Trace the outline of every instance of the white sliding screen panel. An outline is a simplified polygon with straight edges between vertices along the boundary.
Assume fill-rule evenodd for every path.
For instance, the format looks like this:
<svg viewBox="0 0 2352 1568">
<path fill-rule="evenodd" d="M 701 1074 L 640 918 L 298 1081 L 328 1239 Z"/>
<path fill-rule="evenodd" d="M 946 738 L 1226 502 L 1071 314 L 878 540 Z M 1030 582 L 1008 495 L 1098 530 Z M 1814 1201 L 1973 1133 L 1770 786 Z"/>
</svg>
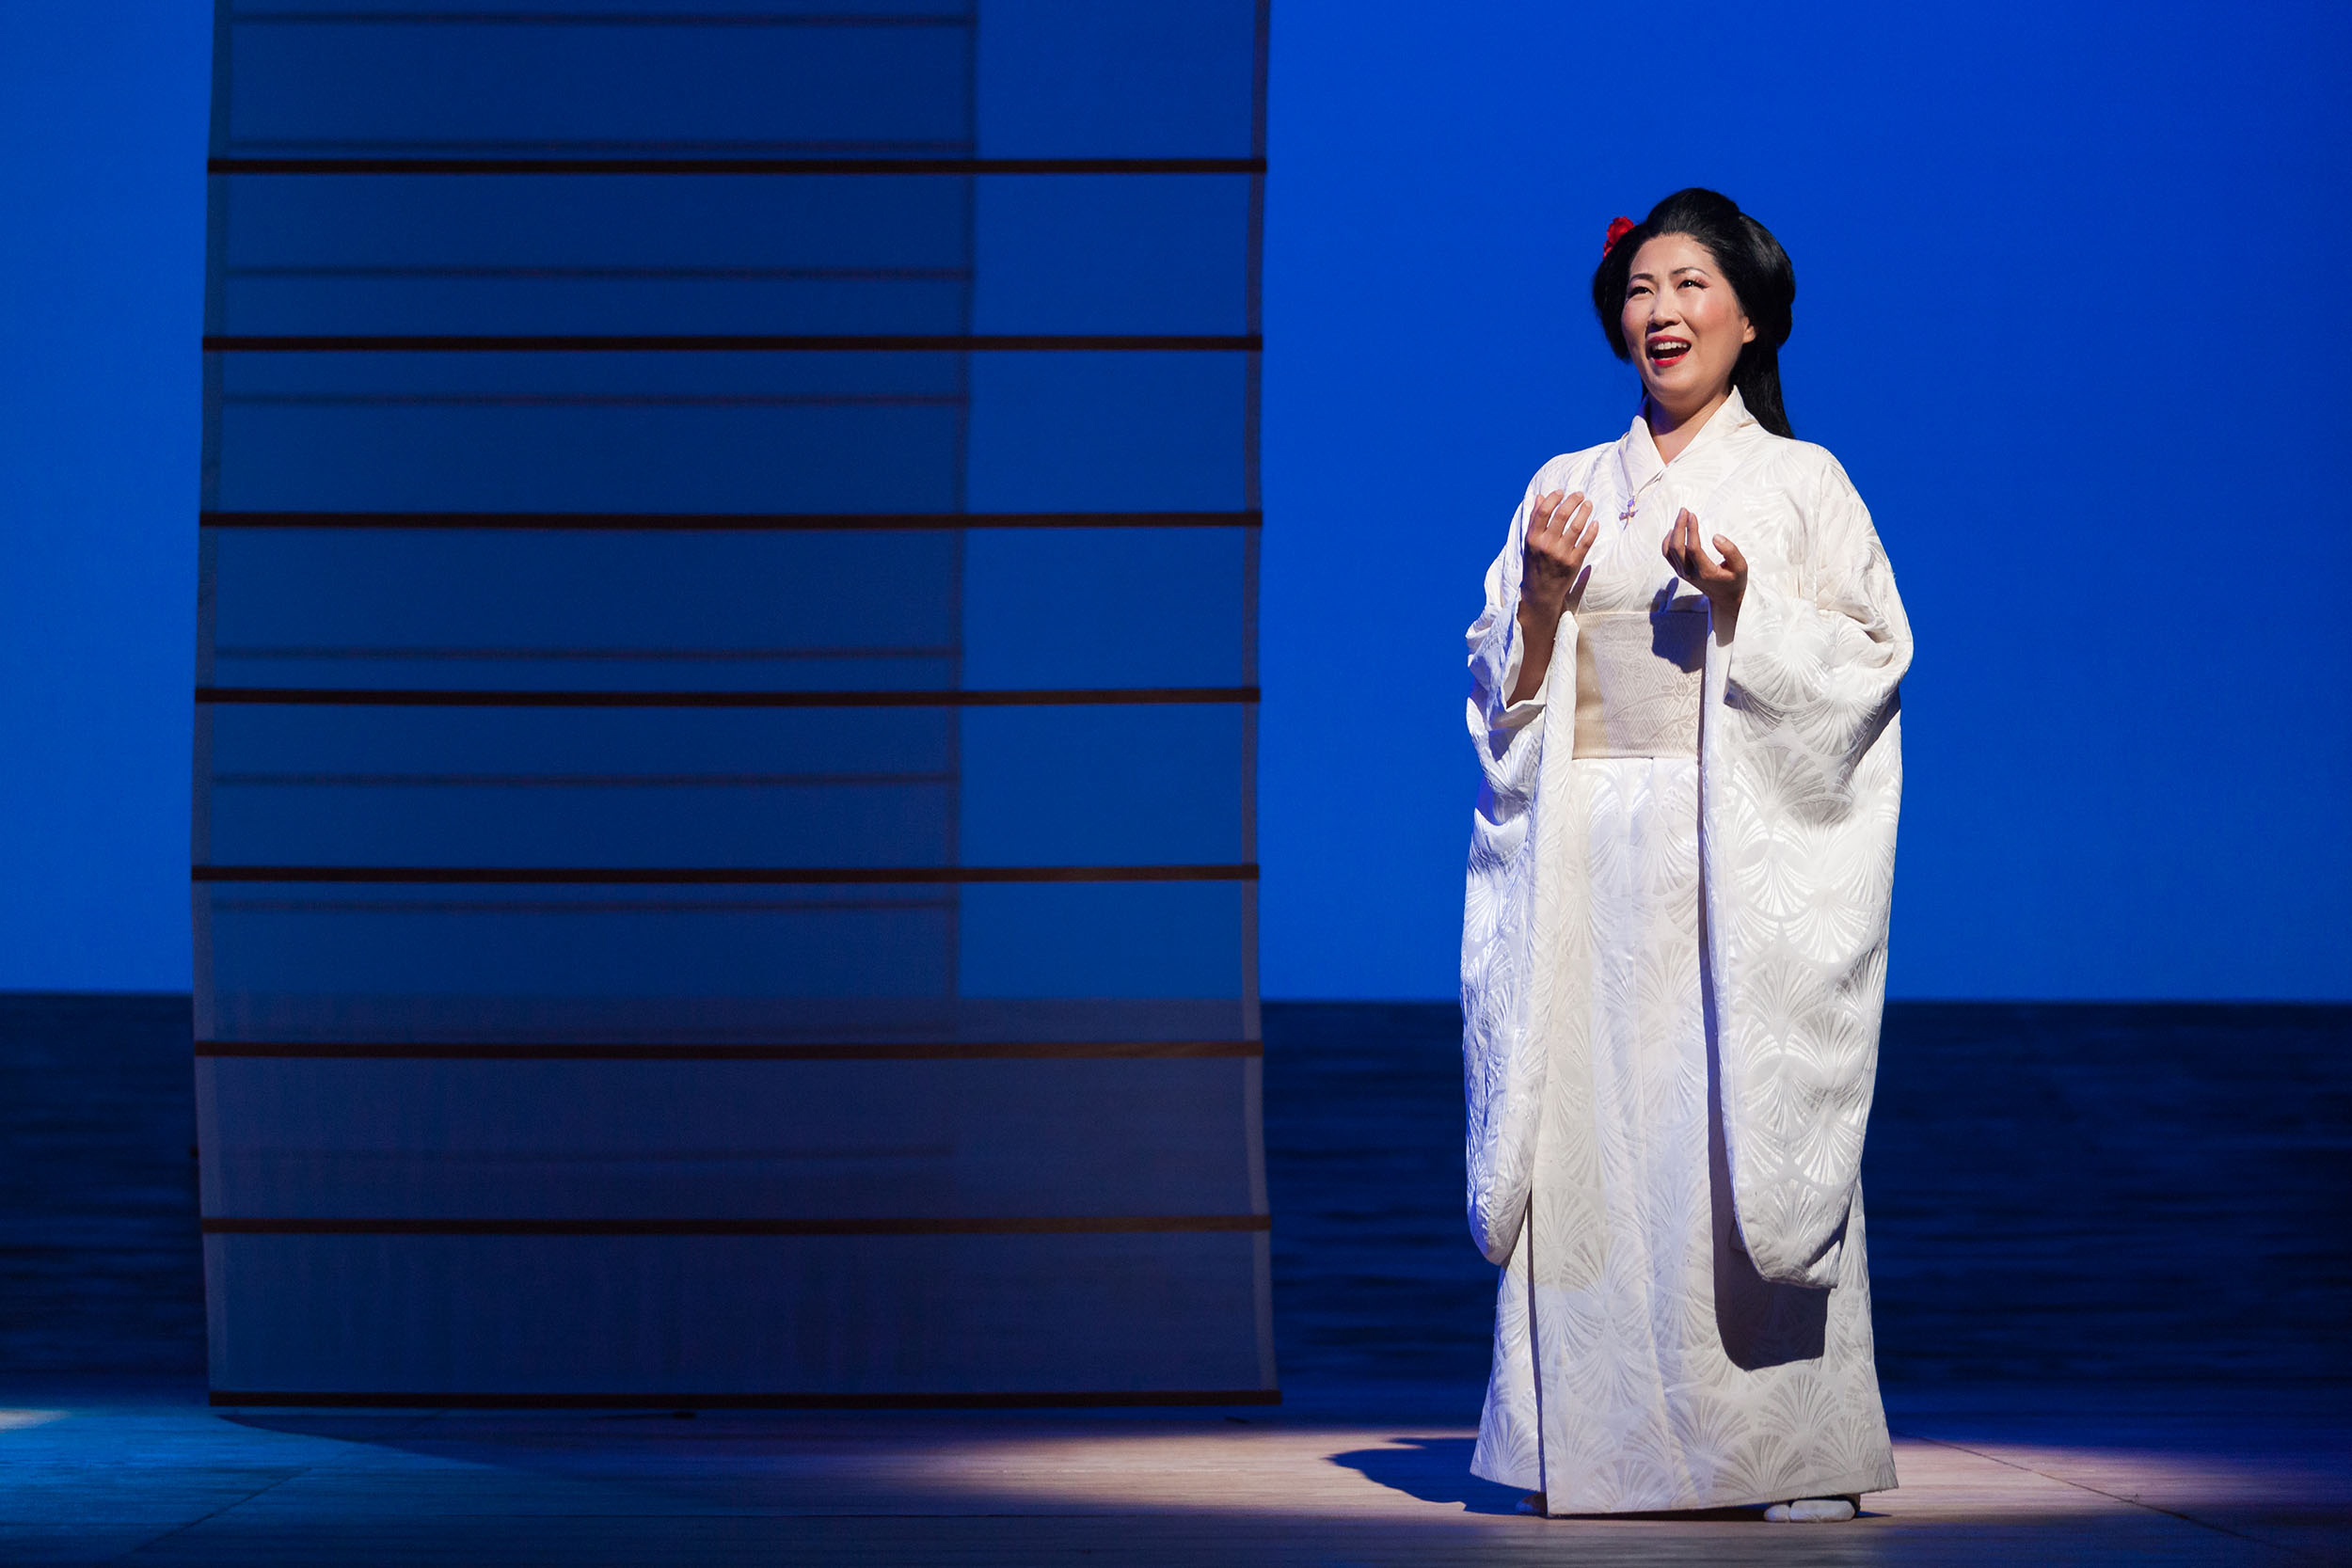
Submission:
<svg viewBox="0 0 2352 1568">
<path fill-rule="evenodd" d="M 215 39 L 195 830 L 199 1112 L 214 1394 L 216 1403 L 846 1404 L 1261 1401 L 1274 1398 L 1255 965 L 1258 268 L 1265 24 L 1259 0 L 507 0 L 487 4 L 220 0 Z"/>
</svg>

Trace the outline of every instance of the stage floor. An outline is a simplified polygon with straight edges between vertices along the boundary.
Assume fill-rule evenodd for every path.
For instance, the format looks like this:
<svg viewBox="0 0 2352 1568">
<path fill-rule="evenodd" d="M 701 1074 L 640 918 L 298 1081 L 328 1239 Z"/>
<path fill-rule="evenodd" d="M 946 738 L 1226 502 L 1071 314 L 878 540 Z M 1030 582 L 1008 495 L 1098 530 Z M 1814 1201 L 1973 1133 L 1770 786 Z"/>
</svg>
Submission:
<svg viewBox="0 0 2352 1568">
<path fill-rule="evenodd" d="M 1467 1475 L 1471 1426 L 1461 1421 L 1346 1418 L 1311 1411 L 1062 1416 L 813 1414 L 765 1416 L 236 1413 L 203 1409 L 198 1391 L 129 1393 L 58 1385 L 48 1402 L 0 1411 L 0 1556 L 10 1563 L 321 1564 L 1184 1563 L 1439 1564 L 1489 1562 L 2265 1564 L 2352 1559 L 2352 1433 L 2328 1402 L 2306 1395 L 2066 1391 L 1895 1402 L 1900 1488 L 1867 1497 L 1863 1518 L 1841 1525 L 1771 1525 L 1751 1510 L 1699 1516 L 1545 1521 L 1515 1513 L 1516 1494 Z"/>
<path fill-rule="evenodd" d="M 1770 1526 L 1756 1515 L 1574 1521 L 1517 1516 L 1515 1493 L 1475 1481 L 1466 1468 L 1486 1361 L 1494 1275 L 1467 1243 L 1461 1217 L 1458 1020 L 1444 1006 L 1269 1006 L 1265 1115 L 1282 1406 L 1217 1411 L 959 1415 L 211 1411 L 205 1405 L 186 998 L 0 997 L 0 1563 L 453 1564 L 1445 1562 L 2352 1563 L 2352 1008 L 1913 1006 L 1891 1009 L 1867 1162 L 1879 1355 L 1903 1484 L 1843 1526 Z"/>
</svg>

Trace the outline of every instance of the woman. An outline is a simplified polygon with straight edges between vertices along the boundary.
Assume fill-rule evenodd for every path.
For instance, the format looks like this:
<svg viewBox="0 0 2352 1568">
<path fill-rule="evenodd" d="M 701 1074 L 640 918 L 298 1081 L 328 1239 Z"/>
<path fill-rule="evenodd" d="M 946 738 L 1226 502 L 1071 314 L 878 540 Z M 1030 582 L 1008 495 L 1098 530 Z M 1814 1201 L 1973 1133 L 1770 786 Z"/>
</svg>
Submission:
<svg viewBox="0 0 2352 1568">
<path fill-rule="evenodd" d="M 1897 690 L 1912 642 L 1885 557 L 1856 491 L 1826 450 L 1792 439 L 1781 402 L 1776 353 L 1790 331 L 1794 274 L 1778 242 L 1726 197 L 1692 188 L 1610 229 L 1592 294 L 1612 350 L 1638 367 L 1645 399 L 1623 438 L 1548 462 L 1529 484 L 1469 636 L 1474 689 L 1467 716 L 1485 772 L 1470 858 L 1463 952 L 1469 1196 L 1472 1232 L 1502 1275 L 1492 1374 L 1472 1470 L 1528 1491 L 1532 1512 L 1574 1514 L 1764 1504 L 1772 1518 L 1851 1518 L 1860 1494 L 1896 1483 L 1874 1371 L 1858 1164 L 1874 1069 L 1900 776 Z"/>
</svg>

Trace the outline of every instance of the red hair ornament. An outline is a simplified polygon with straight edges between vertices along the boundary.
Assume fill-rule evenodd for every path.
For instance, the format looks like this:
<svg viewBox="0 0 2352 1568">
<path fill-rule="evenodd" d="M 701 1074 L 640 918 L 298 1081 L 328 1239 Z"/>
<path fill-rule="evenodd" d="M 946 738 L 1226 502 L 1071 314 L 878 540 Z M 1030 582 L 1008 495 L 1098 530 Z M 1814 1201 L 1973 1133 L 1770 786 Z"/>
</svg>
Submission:
<svg viewBox="0 0 2352 1568">
<path fill-rule="evenodd" d="M 1613 220 L 1608 227 L 1602 253 L 1603 260 L 1607 257 L 1617 243 L 1638 226 L 1627 216 L 1620 215 Z"/>
</svg>

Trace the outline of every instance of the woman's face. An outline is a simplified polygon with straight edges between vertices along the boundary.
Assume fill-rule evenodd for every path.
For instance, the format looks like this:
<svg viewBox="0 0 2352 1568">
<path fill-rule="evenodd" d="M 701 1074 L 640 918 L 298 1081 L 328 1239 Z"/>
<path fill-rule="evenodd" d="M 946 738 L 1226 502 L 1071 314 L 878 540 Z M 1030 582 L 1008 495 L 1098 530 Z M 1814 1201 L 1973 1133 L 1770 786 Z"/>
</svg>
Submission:
<svg viewBox="0 0 2352 1568">
<path fill-rule="evenodd" d="M 1647 240 L 1632 259 L 1621 322 L 1622 334 L 1652 401 L 1667 410 L 1684 414 L 1697 410 L 1726 390 L 1741 347 L 1756 336 L 1731 287 L 1721 277 L 1713 253 L 1690 236 L 1669 232 Z"/>
</svg>

